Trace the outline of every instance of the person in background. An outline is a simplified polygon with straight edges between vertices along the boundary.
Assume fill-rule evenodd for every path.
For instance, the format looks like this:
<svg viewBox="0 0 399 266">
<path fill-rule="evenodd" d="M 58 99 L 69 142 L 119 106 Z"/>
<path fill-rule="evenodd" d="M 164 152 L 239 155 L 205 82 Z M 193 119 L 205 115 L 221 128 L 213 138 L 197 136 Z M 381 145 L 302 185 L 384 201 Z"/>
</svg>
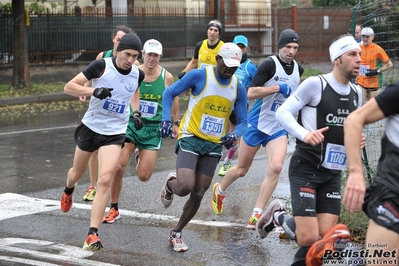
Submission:
<svg viewBox="0 0 399 266">
<path fill-rule="evenodd" d="M 241 84 L 243 84 L 247 91 L 254 76 L 257 70 L 257 66 L 249 59 L 247 53 L 249 49 L 248 43 L 248 39 L 243 35 L 238 35 L 234 37 L 233 42 L 239 46 L 242 52 L 241 67 L 236 70 L 235 75 Z M 233 147 L 227 150 L 226 156 L 218 173 L 219 176 L 224 176 L 228 170 L 231 166 L 231 161 L 236 152 L 238 148 L 239 140 L 237 140 Z M 231 114 L 229 119 L 230 123 L 230 132 L 234 131 L 236 123 L 236 115 L 234 109 Z"/>
<path fill-rule="evenodd" d="M 88 164 L 90 183 L 90 185 L 85 192 L 83 196 L 83 201 L 92 201 L 97 191 L 96 186 L 98 171 L 98 151 L 94 151 L 91 156 Z M 119 43 L 121 39 L 125 34 L 130 33 L 136 33 L 131 28 L 124 25 L 119 25 L 113 30 L 112 35 L 113 49 L 101 52 L 97 55 L 96 60 L 103 58 L 115 57 L 117 53 L 116 51 Z M 86 100 L 86 96 L 79 97 L 80 101 L 85 102 Z M 139 66 L 139 63 L 136 59 L 135 64 Z M 86 84 L 89 86 L 91 84 Z"/>
<path fill-rule="evenodd" d="M 208 67 L 190 71 L 180 80 L 173 84 L 164 91 L 163 100 L 162 126 L 159 132 L 163 138 L 172 135 L 172 124 L 170 120 L 170 110 L 173 98 L 190 89 L 191 94 L 187 109 L 180 124 L 176 149 L 177 156 L 176 163 L 176 173 L 170 173 L 167 177 L 161 192 L 161 201 L 166 209 L 172 204 L 174 194 L 181 197 L 189 195 L 177 224 L 170 232 L 168 240 L 174 251 L 181 252 L 188 250 L 188 246 L 182 239 L 182 231 L 195 215 L 199 208 L 204 195 L 211 184 L 218 163 L 222 154 L 223 145 L 229 149 L 247 128 L 247 101 L 246 90 L 234 75 L 235 72 L 240 65 L 242 54 L 241 50 L 236 44 L 229 42 L 223 44 L 215 58 L 217 65 L 213 67 Z M 235 108 L 237 117 L 237 124 L 233 132 L 227 133 L 228 120 L 233 108 Z"/>
<path fill-rule="evenodd" d="M 247 223 L 247 228 L 253 231 L 261 215 L 274 190 L 277 185 L 278 180 L 286 154 L 287 146 L 287 132 L 275 118 L 275 114 L 279 107 L 287 98 L 291 94 L 291 90 L 295 91 L 300 82 L 300 77 L 304 70 L 294 59 L 299 49 L 299 36 L 293 29 L 285 29 L 280 34 L 278 45 L 278 54 L 269 57 L 264 60 L 259 67 L 251 83 L 248 93 L 248 99 L 256 99 L 248 114 L 248 127 L 240 142 L 238 158 L 237 164 L 228 170 L 221 183 L 215 183 L 213 186 L 211 200 L 211 207 L 216 214 L 221 214 L 223 211 L 223 201 L 226 196 L 226 191 L 231 184 L 241 177 L 243 177 L 247 174 L 255 156 L 261 146 L 265 147 L 268 164 L 267 173 L 261 185 L 258 197 L 250 217 Z"/>
<path fill-rule="evenodd" d="M 359 26 L 358 23 L 355 27 L 355 33 L 354 37 L 356 41 L 360 44 L 361 44 L 362 40 L 361 32 L 362 28 L 360 24 Z"/>
<path fill-rule="evenodd" d="M 361 60 L 360 72 L 355 82 L 362 88 L 363 92 L 363 103 L 364 103 L 379 94 L 382 86 L 382 73 L 386 71 L 393 66 L 391 61 L 386 53 L 383 48 L 373 42 L 375 36 L 373 28 L 366 27 L 361 30 L 362 42 L 361 47 L 362 51 Z"/>
<path fill-rule="evenodd" d="M 123 36 L 118 44 L 116 57 L 95 60 L 65 85 L 64 92 L 70 95 L 79 97 L 92 95 L 88 109 L 82 119 L 82 123 L 77 127 L 74 137 L 76 144 L 73 165 L 68 171 L 66 185 L 60 201 L 62 211 L 67 212 L 71 209 L 73 202 L 73 193 L 77 183 L 85 173 L 92 152 L 98 150 L 98 160 L 99 168 L 97 187 L 97 192 L 93 200 L 89 231 L 82 248 L 95 251 L 103 249 L 103 244 L 98 235 L 98 231 L 109 197 L 111 179 L 116 168 L 126 136 L 126 132 L 130 115 L 134 119 L 137 130 L 142 126 L 139 95 L 140 72 L 134 63 L 143 47 L 140 38 L 131 32 Z M 91 80 L 91 86 L 84 86 Z M 130 107 L 135 111 L 131 115 Z"/>
<path fill-rule="evenodd" d="M 179 80 L 189 71 L 196 68 L 202 68 L 210 66 L 215 66 L 217 63 L 215 59 L 221 46 L 222 46 L 224 42 L 220 40 L 220 36 L 222 29 L 222 23 L 218 20 L 212 20 L 208 23 L 207 30 L 207 39 L 204 40 L 197 43 L 194 51 L 194 55 L 182 72 L 178 76 Z"/>
<path fill-rule="evenodd" d="M 173 75 L 164 68 L 159 65 L 163 50 L 162 44 L 158 40 L 150 39 L 145 42 L 142 52 L 143 62 L 139 67 L 145 75 L 144 79 L 140 86 L 140 103 L 141 119 L 144 125 L 140 130 L 135 129 L 134 120 L 130 118 L 126 134 L 126 140 L 116 169 L 111 182 L 110 208 L 107 213 L 103 218 L 102 222 L 109 224 L 120 218 L 119 205 L 118 203 L 122 187 L 123 177 L 131 156 L 136 149 L 138 149 L 136 160 L 136 169 L 137 175 L 140 181 L 145 182 L 149 180 L 154 170 L 159 150 L 162 146 L 162 139 L 159 134 L 159 130 L 162 116 L 162 95 L 165 89 L 174 82 Z M 179 121 L 179 99 L 175 96 L 172 111 L 174 122 L 173 131 L 175 136 L 177 136 Z"/>
</svg>

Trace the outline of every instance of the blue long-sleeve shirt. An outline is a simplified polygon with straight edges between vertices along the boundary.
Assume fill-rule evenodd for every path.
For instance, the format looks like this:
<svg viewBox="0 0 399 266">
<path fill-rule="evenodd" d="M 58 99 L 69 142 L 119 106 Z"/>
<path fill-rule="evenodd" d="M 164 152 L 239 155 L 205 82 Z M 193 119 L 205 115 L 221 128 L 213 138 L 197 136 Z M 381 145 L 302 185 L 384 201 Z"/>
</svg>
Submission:
<svg viewBox="0 0 399 266">
<path fill-rule="evenodd" d="M 174 96 L 175 97 L 190 89 L 191 87 L 191 93 L 193 96 L 197 96 L 202 93 L 206 85 L 206 68 L 202 69 L 195 69 L 190 71 L 180 80 L 168 87 L 163 93 L 163 98 L 162 103 L 163 107 L 162 118 L 163 121 L 169 121 Z M 246 90 L 243 85 L 238 82 L 237 97 L 234 107 L 236 114 L 237 119 L 237 123 L 234 132 L 239 138 L 246 131 L 247 127 L 247 95 Z M 220 84 L 224 86 L 229 84 L 232 78 L 225 79 L 215 74 L 217 80 Z M 216 71 L 215 67 L 213 67 L 213 71 Z"/>
</svg>

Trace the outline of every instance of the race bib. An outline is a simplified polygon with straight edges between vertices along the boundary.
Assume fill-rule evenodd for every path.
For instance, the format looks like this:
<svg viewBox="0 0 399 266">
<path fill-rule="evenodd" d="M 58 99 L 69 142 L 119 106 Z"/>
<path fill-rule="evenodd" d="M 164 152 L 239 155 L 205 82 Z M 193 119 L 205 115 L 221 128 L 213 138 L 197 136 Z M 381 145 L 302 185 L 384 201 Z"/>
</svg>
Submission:
<svg viewBox="0 0 399 266">
<path fill-rule="evenodd" d="M 360 65 L 359 74 L 359 75 L 363 76 L 367 75 L 366 74 L 370 68 L 370 66 L 366 65 Z"/>
<path fill-rule="evenodd" d="M 144 100 L 140 100 L 140 110 L 142 114 L 142 117 L 152 118 L 153 117 L 157 114 L 158 104 L 157 102 L 148 101 Z"/>
<path fill-rule="evenodd" d="M 274 97 L 270 103 L 269 104 L 267 108 L 267 112 L 270 114 L 274 116 L 278 108 L 284 103 L 285 99 L 284 100 L 279 97 Z"/>
<path fill-rule="evenodd" d="M 202 133 L 214 136 L 222 136 L 223 124 L 224 126 L 225 119 L 223 118 L 212 116 L 205 114 L 202 117 L 200 126 L 200 130 Z"/>
<path fill-rule="evenodd" d="M 343 170 L 346 164 L 347 159 L 345 147 L 342 145 L 328 143 L 326 149 L 325 158 L 323 163 L 322 164 L 323 167 L 328 169 L 337 170 Z"/>
<path fill-rule="evenodd" d="M 106 98 L 102 106 L 101 111 L 103 113 L 112 116 L 123 116 L 126 106 L 124 103 L 119 103 L 118 100 L 110 98 Z"/>
</svg>

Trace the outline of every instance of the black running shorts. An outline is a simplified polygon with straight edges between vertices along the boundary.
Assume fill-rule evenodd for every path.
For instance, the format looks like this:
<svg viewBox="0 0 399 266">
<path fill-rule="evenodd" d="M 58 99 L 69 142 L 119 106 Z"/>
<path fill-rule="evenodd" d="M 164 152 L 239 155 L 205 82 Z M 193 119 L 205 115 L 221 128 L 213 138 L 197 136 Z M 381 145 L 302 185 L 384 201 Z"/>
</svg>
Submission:
<svg viewBox="0 0 399 266">
<path fill-rule="evenodd" d="M 118 144 L 123 145 L 125 141 L 125 134 L 109 135 L 111 136 L 103 135 L 99 134 L 93 131 L 85 125 L 82 122 L 75 131 L 74 137 L 76 145 L 82 150 L 89 152 L 93 152 L 98 149 L 102 146 Z"/>
<path fill-rule="evenodd" d="M 303 158 L 294 154 L 291 159 L 289 167 L 289 175 L 293 216 L 300 216 L 315 217 L 317 213 L 327 213 L 336 215 L 340 215 L 341 199 L 340 188 L 341 178 L 340 174 L 331 174 L 316 168 L 313 165 Z"/>
<path fill-rule="evenodd" d="M 366 191 L 363 207 L 362 206 L 363 210 L 369 218 L 379 225 L 398 234 L 399 234 L 399 195 L 391 190 L 383 184 L 374 181 Z"/>
</svg>

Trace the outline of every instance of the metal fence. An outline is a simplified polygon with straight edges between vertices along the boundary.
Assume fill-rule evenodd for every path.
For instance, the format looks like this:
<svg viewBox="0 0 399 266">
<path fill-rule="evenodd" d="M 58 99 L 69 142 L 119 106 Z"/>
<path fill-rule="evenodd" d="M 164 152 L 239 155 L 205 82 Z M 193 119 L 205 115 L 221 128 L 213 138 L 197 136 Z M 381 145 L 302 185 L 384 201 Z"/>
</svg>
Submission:
<svg viewBox="0 0 399 266">
<path fill-rule="evenodd" d="M 144 5 L 110 14 L 105 8 L 91 9 L 80 9 L 76 8 L 68 11 L 47 10 L 46 14 L 30 15 L 30 26 L 27 26 L 29 62 L 34 63 L 61 62 L 79 60 L 88 61 L 93 59 L 99 52 L 112 48 L 111 35 L 112 31 L 117 25 L 124 24 L 134 29 L 143 41 L 152 38 L 158 39 L 164 45 L 164 58 L 184 58 L 191 57 L 196 43 L 201 40 L 206 38 L 206 24 L 216 16 L 209 6 L 198 7 L 189 10 L 184 7 L 156 6 Z M 259 1 L 243 6 L 229 6 L 230 10 L 224 7 L 218 15 L 224 26 L 221 38 L 225 41 L 232 40 L 235 35 L 244 34 L 248 37 L 250 45 L 250 55 L 268 55 L 277 51 L 276 45 L 279 33 L 285 28 L 295 28 L 301 37 L 301 51 L 298 55 L 298 59 L 317 61 L 328 60 L 328 47 L 334 37 L 347 32 L 350 26 L 351 8 L 330 8 L 298 9 L 294 6 L 290 8 L 280 9 L 273 7 L 259 6 Z M 2 14 L 0 18 L 0 63 L 7 64 L 12 63 L 12 17 Z M 324 24 L 327 16 L 330 21 L 329 25 Z"/>
</svg>

